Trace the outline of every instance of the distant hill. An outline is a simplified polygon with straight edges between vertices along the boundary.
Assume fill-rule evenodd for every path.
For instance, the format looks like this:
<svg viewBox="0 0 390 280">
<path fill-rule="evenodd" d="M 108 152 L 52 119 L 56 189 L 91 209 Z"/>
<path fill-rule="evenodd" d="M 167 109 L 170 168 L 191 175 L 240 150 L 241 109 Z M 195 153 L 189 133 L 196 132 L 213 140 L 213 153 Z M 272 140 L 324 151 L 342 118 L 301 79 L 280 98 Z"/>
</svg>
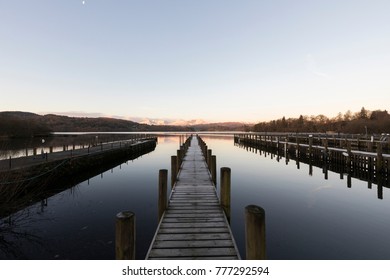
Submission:
<svg viewBox="0 0 390 280">
<path fill-rule="evenodd" d="M 45 124 L 43 116 L 31 113 L 25 112 L 18 112 L 0 112 L 0 137 L 4 136 L 11 137 L 29 137 L 37 135 L 47 134 L 52 131 L 49 127 Z"/>
<path fill-rule="evenodd" d="M 140 124 L 135 122 L 117 119 L 107 118 L 98 118 L 76 117 L 61 116 L 52 114 L 43 116 L 44 121 L 47 126 L 53 131 L 60 132 L 105 132 L 110 131 L 114 132 L 135 131 L 143 130 L 147 131 L 151 129 L 151 126 L 145 125 Z"/>
<path fill-rule="evenodd" d="M 0 136 L 7 137 L 30 137 L 47 134 L 51 132 L 125 132 L 148 131 L 190 131 L 192 128 L 186 127 L 155 125 L 140 124 L 136 122 L 125 120 L 110 118 L 97 118 L 75 117 L 62 116 L 53 114 L 43 115 L 34 114 L 34 113 L 14 111 L 10 111 L 6 112 L 0 112 Z"/>
<path fill-rule="evenodd" d="M 41 115 L 27 112 L 13 111 L 0 112 L 0 137 L 30 137 L 49 134 L 51 132 L 118 132 L 157 131 L 241 131 L 247 129 L 249 126 L 242 123 L 236 122 L 217 123 L 205 124 L 181 125 L 157 125 L 143 124 L 132 121 L 120 119 L 99 117 L 100 118 L 80 117 L 71 117 L 53 114 Z"/>
</svg>

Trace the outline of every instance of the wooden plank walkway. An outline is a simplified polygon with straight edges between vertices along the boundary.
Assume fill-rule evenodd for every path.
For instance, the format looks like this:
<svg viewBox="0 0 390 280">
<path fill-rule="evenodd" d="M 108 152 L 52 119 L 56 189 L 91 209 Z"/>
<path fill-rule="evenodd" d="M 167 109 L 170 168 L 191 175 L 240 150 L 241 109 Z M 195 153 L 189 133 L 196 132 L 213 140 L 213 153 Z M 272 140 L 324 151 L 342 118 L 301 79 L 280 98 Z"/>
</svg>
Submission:
<svg viewBox="0 0 390 280">
<path fill-rule="evenodd" d="M 197 138 L 193 137 L 189 148 L 183 160 L 176 183 L 173 188 L 167 209 L 162 217 L 151 245 L 147 254 L 146 259 L 241 259 L 225 215 L 220 205 L 218 197 Z"/>
<path fill-rule="evenodd" d="M 80 158 L 85 157 L 91 155 L 103 154 L 105 153 L 123 149 L 125 150 L 130 148 L 135 147 L 149 141 L 157 141 L 157 137 L 149 137 L 143 139 L 119 141 L 107 143 L 102 143 L 99 145 L 83 148 L 73 149 L 49 153 L 45 153 L 37 155 L 32 155 L 20 157 L 9 159 L 4 159 L 0 160 L 0 172 L 16 170 L 44 164 L 50 162 L 59 161 L 73 158 Z"/>
</svg>

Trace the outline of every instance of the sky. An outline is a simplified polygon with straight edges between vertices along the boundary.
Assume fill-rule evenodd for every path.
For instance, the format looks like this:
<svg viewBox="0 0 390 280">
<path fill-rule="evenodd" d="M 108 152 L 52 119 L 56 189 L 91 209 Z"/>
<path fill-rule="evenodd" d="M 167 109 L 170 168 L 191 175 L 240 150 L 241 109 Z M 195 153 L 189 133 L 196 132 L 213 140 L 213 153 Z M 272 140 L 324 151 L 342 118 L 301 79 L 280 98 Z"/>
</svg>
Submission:
<svg viewBox="0 0 390 280">
<path fill-rule="evenodd" d="M 37 113 L 56 113 L 85 116 L 109 116 L 127 118 L 181 119 L 188 120 L 260 122 L 285 117 L 309 116 L 322 114 L 333 117 L 348 110 L 357 113 L 363 106 L 369 110 L 390 110 L 390 0 L 329 0 L 325 1 L 307 0 L 242 0 L 56 0 L 0 0 L 0 111 L 25 111 Z"/>
</svg>

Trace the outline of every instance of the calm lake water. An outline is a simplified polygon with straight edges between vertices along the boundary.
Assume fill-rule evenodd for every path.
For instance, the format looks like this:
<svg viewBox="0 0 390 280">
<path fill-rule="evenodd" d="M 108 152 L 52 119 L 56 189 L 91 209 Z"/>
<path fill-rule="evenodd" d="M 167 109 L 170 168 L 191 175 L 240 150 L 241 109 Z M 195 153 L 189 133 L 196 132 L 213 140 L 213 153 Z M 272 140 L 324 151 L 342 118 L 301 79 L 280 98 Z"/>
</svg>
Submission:
<svg viewBox="0 0 390 280">
<path fill-rule="evenodd" d="M 352 188 L 347 188 L 347 179 L 341 180 L 339 174 L 329 172 L 327 181 L 321 168 L 313 167 L 313 174 L 309 176 L 309 166 L 303 163 L 297 168 L 296 162 L 292 160 L 287 164 L 284 159 L 279 161 L 269 155 L 265 156 L 235 145 L 232 136 L 202 136 L 208 146 L 217 157 L 218 181 L 220 167 L 230 167 L 232 171 L 231 216 L 231 227 L 242 257 L 245 258 L 244 223 L 244 209 L 246 205 L 255 204 L 264 208 L 266 212 L 266 226 L 267 254 L 269 259 L 390 259 L 390 192 L 388 188 L 383 188 L 383 199 L 378 199 L 376 184 L 370 190 L 366 182 L 352 178 Z M 158 136 L 158 146 L 154 151 L 135 160 L 125 163 L 12 215 L 11 219 L 5 218 L 1 221 L 0 234 L 0 259 L 115 259 L 114 234 L 115 216 L 119 211 L 130 210 L 136 213 L 137 239 L 137 259 L 144 258 L 157 226 L 157 189 L 159 169 L 170 169 L 170 156 L 175 155 L 179 145 L 179 136 Z"/>
</svg>

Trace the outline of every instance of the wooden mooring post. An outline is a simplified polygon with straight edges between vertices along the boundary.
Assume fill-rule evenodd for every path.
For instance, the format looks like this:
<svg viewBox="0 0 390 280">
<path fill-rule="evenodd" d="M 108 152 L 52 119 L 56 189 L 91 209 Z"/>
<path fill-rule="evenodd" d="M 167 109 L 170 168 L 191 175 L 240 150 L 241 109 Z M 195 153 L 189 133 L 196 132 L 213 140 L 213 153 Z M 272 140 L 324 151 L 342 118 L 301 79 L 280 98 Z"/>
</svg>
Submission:
<svg viewBox="0 0 390 280">
<path fill-rule="evenodd" d="M 266 260 L 266 254 L 265 221 L 265 213 L 264 209 L 258 206 L 254 205 L 249 205 L 245 207 L 245 228 L 246 250 L 246 260 Z"/>
<path fill-rule="evenodd" d="M 217 177 L 216 170 L 216 156 L 214 155 L 212 155 L 211 160 L 211 173 L 212 179 L 214 183 L 215 187 L 216 185 L 216 175 Z"/>
<path fill-rule="evenodd" d="M 115 243 L 116 259 L 121 260 L 135 260 L 135 242 L 136 238 L 135 233 L 135 213 L 128 211 L 124 211 L 126 212 L 121 212 L 117 214 L 116 219 L 116 236 Z"/>
<path fill-rule="evenodd" d="M 380 144 L 379 142 L 377 148 L 376 166 L 376 172 L 378 173 L 382 171 L 383 163 L 382 146 L 381 142 Z"/>
<path fill-rule="evenodd" d="M 171 156 L 171 185 L 172 189 L 175 183 L 176 182 L 178 169 L 177 164 L 178 164 L 177 160 L 177 156 Z"/>
<path fill-rule="evenodd" d="M 182 154 L 180 149 L 178 150 L 177 151 L 177 158 L 176 156 L 177 160 L 177 171 L 179 170 L 182 163 Z"/>
<path fill-rule="evenodd" d="M 207 157 L 206 161 L 208 166 L 209 171 L 211 172 L 211 163 L 212 151 L 213 150 L 209 149 L 207 151 Z"/>
<path fill-rule="evenodd" d="M 158 195 L 159 193 L 158 200 L 158 220 L 160 220 L 166 209 L 167 205 L 167 177 L 168 172 L 166 169 L 162 169 L 160 170 L 159 171 L 159 176 Z"/>
<path fill-rule="evenodd" d="M 231 189 L 231 169 L 227 167 L 222 167 L 220 171 L 221 183 L 220 195 L 221 205 L 229 222 L 230 222 L 230 209 L 231 199 L 230 195 Z"/>
<path fill-rule="evenodd" d="M 312 156 L 312 154 L 313 148 L 312 150 L 313 142 L 313 135 L 309 135 L 309 158 L 313 157 Z"/>
</svg>

